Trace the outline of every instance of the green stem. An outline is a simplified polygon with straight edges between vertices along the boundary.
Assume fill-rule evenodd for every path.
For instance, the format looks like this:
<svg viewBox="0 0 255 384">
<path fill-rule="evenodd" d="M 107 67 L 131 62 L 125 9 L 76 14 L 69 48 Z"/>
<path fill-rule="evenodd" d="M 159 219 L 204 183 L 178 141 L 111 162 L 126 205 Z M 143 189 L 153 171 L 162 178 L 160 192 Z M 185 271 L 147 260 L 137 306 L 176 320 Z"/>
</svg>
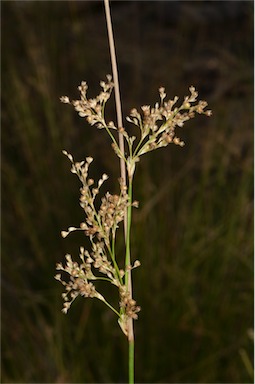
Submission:
<svg viewBox="0 0 255 384">
<path fill-rule="evenodd" d="M 113 231 L 112 238 L 112 245 L 110 254 L 114 267 L 115 270 L 117 274 L 117 278 L 118 278 L 121 284 L 122 284 L 122 277 L 121 277 L 119 268 L 115 258 L 115 231 Z"/>
<path fill-rule="evenodd" d="M 129 384 L 134 384 L 134 340 L 130 340 L 129 343 Z"/>
<path fill-rule="evenodd" d="M 141 138 L 134 151 L 133 156 L 134 157 L 135 157 L 140 149 L 141 146 L 143 142 L 147 135 L 143 138 Z"/>
<path fill-rule="evenodd" d="M 131 207 L 132 199 L 132 179 L 130 179 L 129 182 L 128 192 L 129 200 L 130 205 L 128 206 L 127 213 L 127 226 L 126 245 L 126 250 L 125 267 L 126 271 L 125 272 L 125 284 L 127 288 L 128 286 L 128 276 L 131 271 L 128 271 L 128 267 L 129 267 L 131 263 L 130 250 L 130 233 L 131 229 L 132 211 L 132 205 Z M 130 294 L 132 294 L 131 291 Z"/>
<path fill-rule="evenodd" d="M 124 161 L 124 167 L 126 162 L 125 153 L 121 151 L 121 149 L 116 140 L 112 134 L 110 130 L 107 125 L 108 124 L 105 124 L 105 128 L 110 137 L 112 141 L 118 149 L 118 151 L 120 158 L 122 161 L 123 163 Z M 123 179 L 124 181 L 126 180 L 124 179 Z M 123 178 L 122 175 L 121 177 Z"/>
<path fill-rule="evenodd" d="M 126 248 L 126 257 L 125 264 L 126 268 L 125 277 L 125 284 L 130 294 L 132 299 L 132 287 L 131 272 L 131 268 L 129 271 L 129 266 L 131 265 L 130 248 L 130 233 L 131 229 L 132 209 L 131 205 L 132 201 L 132 178 L 130 178 L 129 181 L 128 193 L 129 197 L 129 202 L 130 204 L 127 211 L 127 225 Z M 129 317 L 128 322 L 128 332 L 129 354 L 129 384 L 134 384 L 134 338 L 133 323 L 133 319 Z"/>
<path fill-rule="evenodd" d="M 105 128 L 108 134 L 112 140 L 113 144 L 114 143 L 118 148 L 119 146 L 115 138 L 112 134 L 106 123 L 105 124 Z"/>
<path fill-rule="evenodd" d="M 115 311 L 115 314 L 119 317 L 120 317 L 120 313 L 109 303 L 104 299 L 103 301 L 114 313 Z"/>
</svg>

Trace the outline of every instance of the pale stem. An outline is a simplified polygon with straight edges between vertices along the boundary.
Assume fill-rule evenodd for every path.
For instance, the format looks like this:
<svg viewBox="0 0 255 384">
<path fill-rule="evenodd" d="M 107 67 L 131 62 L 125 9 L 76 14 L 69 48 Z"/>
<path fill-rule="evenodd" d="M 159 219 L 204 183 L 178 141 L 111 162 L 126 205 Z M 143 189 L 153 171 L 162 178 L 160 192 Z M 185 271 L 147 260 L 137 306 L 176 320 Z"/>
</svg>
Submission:
<svg viewBox="0 0 255 384">
<path fill-rule="evenodd" d="M 110 51 L 112 67 L 113 78 L 114 84 L 115 100 L 116 104 L 117 122 L 118 128 L 123 128 L 122 113 L 120 94 L 118 75 L 116 56 L 112 25 L 111 18 L 109 0 L 104 0 L 105 9 L 107 26 Z M 125 163 L 121 158 L 120 160 L 121 176 L 126 185 L 126 178 Z M 123 136 L 119 131 L 119 146 L 122 153 L 124 154 L 124 140 Z M 125 229 L 126 227 L 126 219 L 125 221 Z"/>
<path fill-rule="evenodd" d="M 112 67 L 114 86 L 118 128 L 123 128 L 121 104 L 118 75 L 115 47 L 112 27 L 111 16 L 110 11 L 109 0 L 104 0 L 108 34 Z M 128 330 L 129 352 L 129 382 L 130 384 L 134 383 L 134 339 L 133 320 L 131 317 L 128 322 Z M 125 235 L 126 247 L 128 247 L 129 259 L 126 253 L 126 267 L 130 265 L 130 237 L 128 232 L 130 232 L 131 218 L 131 206 L 129 209 L 129 224 L 128 221 L 128 216 L 127 211 L 125 212 L 124 223 L 124 231 Z M 126 186 L 126 171 L 125 162 L 121 157 L 120 161 L 121 177 Z M 124 139 L 123 135 L 119 131 L 119 147 L 124 156 L 125 151 L 124 146 Z M 128 274 L 128 279 L 127 284 L 129 293 L 132 299 L 132 290 L 131 269 Z M 131 199 L 132 197 L 132 181 L 131 183 Z M 130 204 L 133 202 L 129 200 Z"/>
</svg>

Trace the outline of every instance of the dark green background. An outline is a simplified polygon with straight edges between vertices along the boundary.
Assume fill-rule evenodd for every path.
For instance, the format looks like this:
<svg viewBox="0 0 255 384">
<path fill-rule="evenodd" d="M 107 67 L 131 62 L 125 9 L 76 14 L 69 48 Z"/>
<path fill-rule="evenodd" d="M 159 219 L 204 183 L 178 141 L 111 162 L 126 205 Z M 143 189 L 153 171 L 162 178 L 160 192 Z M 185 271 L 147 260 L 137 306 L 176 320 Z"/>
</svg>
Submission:
<svg viewBox="0 0 255 384">
<path fill-rule="evenodd" d="M 253 3 L 248 1 L 126 1 L 120 2 L 112 1 L 112 10 L 124 114 L 134 107 L 157 102 L 157 88 L 165 85 L 169 98 L 187 95 L 189 86 L 194 85 L 213 111 L 213 117 L 199 116 L 177 132 L 186 143 L 184 149 L 173 145 L 145 156 L 137 166 L 134 197 L 140 202 L 140 208 L 134 214 L 132 240 L 132 258 L 141 260 L 142 266 L 133 273 L 135 297 L 142 310 L 135 325 L 136 339 L 136 381 L 142 383 L 253 383 L 248 365 L 253 361 L 253 31 Z M 70 164 L 60 151 L 66 148 L 78 161 L 91 154 L 95 159 L 93 171 L 96 178 L 104 172 L 111 176 L 106 186 L 112 191 L 116 190 L 119 167 L 106 133 L 88 125 L 72 108 L 58 102 L 61 95 L 78 96 L 77 87 L 81 80 L 88 80 L 91 97 L 99 91 L 99 82 L 111 70 L 103 1 L 2 1 L 2 279 L 2 383 L 32 383 L 125 382 L 127 378 L 127 343 L 118 326 L 115 317 L 97 300 L 77 299 L 67 316 L 62 314 L 61 285 L 53 279 L 56 262 L 63 260 L 65 253 L 70 252 L 77 258 L 79 246 L 88 244 L 82 235 L 74 234 L 63 241 L 59 232 L 71 225 L 79 225 L 83 216 L 79 204 L 79 181 L 69 172 Z M 109 104 L 107 115 L 109 119 L 115 118 L 113 99 Z"/>
</svg>

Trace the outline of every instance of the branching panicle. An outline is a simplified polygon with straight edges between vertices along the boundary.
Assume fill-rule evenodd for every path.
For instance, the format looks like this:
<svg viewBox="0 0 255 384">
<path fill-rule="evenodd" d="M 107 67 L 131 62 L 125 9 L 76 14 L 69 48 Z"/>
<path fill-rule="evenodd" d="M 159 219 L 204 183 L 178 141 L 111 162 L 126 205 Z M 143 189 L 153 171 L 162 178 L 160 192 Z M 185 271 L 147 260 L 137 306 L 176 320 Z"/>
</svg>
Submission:
<svg viewBox="0 0 255 384">
<path fill-rule="evenodd" d="M 80 248 L 81 265 L 73 261 L 70 255 L 66 255 L 66 265 L 58 264 L 56 269 L 69 274 L 69 281 L 62 280 L 61 273 L 55 276 L 65 287 L 63 312 L 66 313 L 77 296 L 94 297 L 102 301 L 117 314 L 119 323 L 123 332 L 128 336 L 128 319 L 137 319 L 140 308 L 136 304 L 129 291 L 126 276 L 130 270 L 139 266 L 140 262 L 137 259 L 133 266 L 126 262 L 124 269 L 120 269 L 115 250 L 116 233 L 120 223 L 124 220 L 125 212 L 129 214 L 129 226 L 131 222 L 131 207 L 138 207 L 138 203 L 132 200 L 132 185 L 136 164 L 144 154 L 172 143 L 182 147 L 184 143 L 175 133 L 176 127 L 183 127 L 185 122 L 195 117 L 195 113 L 211 116 L 212 112 L 206 109 L 207 101 L 197 101 L 198 93 L 192 85 L 189 89 L 191 95 L 185 96 L 180 107 L 176 106 L 179 99 L 176 95 L 172 100 L 166 101 L 166 94 L 164 86 L 159 88 L 159 101 L 152 107 L 148 105 L 142 105 L 140 113 L 135 107 L 131 110 L 130 115 L 126 118 L 128 122 L 138 127 L 139 137 L 129 136 L 128 131 L 123 127 L 117 129 L 122 134 L 126 143 L 126 150 L 122 151 L 111 130 L 117 130 L 115 122 L 106 123 L 105 116 L 105 105 L 110 97 L 114 85 L 111 76 L 107 74 L 107 81 L 99 82 L 102 90 L 96 98 L 87 99 L 88 84 L 83 81 L 78 88 L 80 92 L 80 99 L 72 101 L 66 96 L 61 97 L 61 101 L 72 105 L 81 117 L 85 117 L 88 123 L 100 129 L 105 129 L 112 140 L 112 147 L 117 156 L 124 160 L 128 177 L 128 186 L 119 178 L 120 192 L 113 195 L 107 192 L 101 199 L 98 210 L 95 203 L 103 183 L 109 178 L 105 173 L 97 183 L 89 176 L 89 168 L 94 158 L 88 156 L 85 161 L 75 162 L 71 154 L 63 151 L 72 163 L 71 172 L 77 175 L 82 185 L 80 189 L 80 203 L 85 215 L 84 220 L 79 227 L 69 227 L 66 231 L 62 231 L 62 236 L 65 237 L 74 231 L 81 230 L 91 241 L 91 252 Z M 115 309 L 97 290 L 94 284 L 95 280 L 105 280 L 116 286 L 119 292 L 119 310 Z"/>
<path fill-rule="evenodd" d="M 86 118 L 90 125 L 95 125 L 100 129 L 106 129 L 112 140 L 112 146 L 117 156 L 125 161 L 129 178 L 133 178 L 137 161 L 139 161 L 139 157 L 158 148 L 165 147 L 171 143 L 183 147 L 184 143 L 175 133 L 176 127 L 183 127 L 185 122 L 195 117 L 195 113 L 211 116 L 211 110 L 206 110 L 207 102 L 202 100 L 197 101 L 198 93 L 193 85 L 189 89 L 190 95 L 184 97 L 182 104 L 178 107 L 176 105 L 179 99 L 177 96 L 172 99 L 166 101 L 166 94 L 164 86 L 159 88 L 159 92 L 160 102 L 156 102 L 154 106 L 147 105 L 143 105 L 140 113 L 135 107 L 131 110 L 129 115 L 126 120 L 139 128 L 140 133 L 140 137 L 130 136 L 123 127 L 118 129 L 123 135 L 127 143 L 128 155 L 122 152 L 114 136 L 112 135 L 111 130 L 117 130 L 115 123 L 111 121 L 106 123 L 104 114 L 105 110 L 105 105 L 111 94 L 114 85 L 109 74 L 107 77 L 107 82 L 101 81 L 100 84 L 103 90 L 100 94 L 93 99 L 87 99 L 87 93 L 88 87 L 86 82 L 82 82 L 78 88 L 81 94 L 80 99 L 71 102 L 66 95 L 61 98 L 61 102 L 72 104 L 80 116 Z"/>
</svg>

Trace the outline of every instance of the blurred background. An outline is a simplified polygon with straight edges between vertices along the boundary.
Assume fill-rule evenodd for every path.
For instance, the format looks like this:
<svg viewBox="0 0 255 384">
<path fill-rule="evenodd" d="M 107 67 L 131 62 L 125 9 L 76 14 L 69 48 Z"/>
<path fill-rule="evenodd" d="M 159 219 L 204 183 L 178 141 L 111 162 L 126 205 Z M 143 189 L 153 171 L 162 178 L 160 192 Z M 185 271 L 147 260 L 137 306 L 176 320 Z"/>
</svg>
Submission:
<svg viewBox="0 0 255 384">
<path fill-rule="evenodd" d="M 213 117 L 198 116 L 177 132 L 186 144 L 184 149 L 173 145 L 143 157 L 137 167 L 134 198 L 140 202 L 140 208 L 134 212 L 132 240 L 132 258 L 141 260 L 142 266 L 133 272 L 135 297 L 142 310 L 135 324 L 136 342 L 136 382 L 144 383 L 253 383 L 253 63 L 253 1 L 202 1 L 113 1 L 111 5 L 118 60 L 124 115 L 128 114 L 131 108 L 157 102 L 159 86 L 165 86 L 169 98 L 187 96 L 189 86 L 194 85 L 213 111 Z M 70 164 L 61 151 L 66 148 L 78 161 L 89 155 L 94 157 L 93 170 L 95 178 L 105 172 L 111 177 L 106 186 L 111 191 L 117 189 L 119 166 L 105 132 L 89 126 L 71 107 L 60 103 L 59 96 L 68 95 L 72 100 L 79 97 L 77 87 L 83 79 L 88 81 L 91 98 L 99 92 L 99 83 L 111 70 L 103 1 L 2 1 L 2 316 L 2 383 L 93 383 L 102 382 L 119 383 L 127 381 L 127 343 L 117 324 L 115 317 L 100 301 L 78 298 L 67 315 L 62 315 L 62 285 L 54 280 L 56 262 L 64 260 L 65 252 L 78 259 L 79 246 L 88 244 L 82 235 L 74 234 L 64 240 L 60 236 L 60 230 L 80 223 L 84 215 L 79 205 L 79 181 L 70 172 Z M 116 120 L 113 97 L 108 106 L 107 118 Z"/>
</svg>

